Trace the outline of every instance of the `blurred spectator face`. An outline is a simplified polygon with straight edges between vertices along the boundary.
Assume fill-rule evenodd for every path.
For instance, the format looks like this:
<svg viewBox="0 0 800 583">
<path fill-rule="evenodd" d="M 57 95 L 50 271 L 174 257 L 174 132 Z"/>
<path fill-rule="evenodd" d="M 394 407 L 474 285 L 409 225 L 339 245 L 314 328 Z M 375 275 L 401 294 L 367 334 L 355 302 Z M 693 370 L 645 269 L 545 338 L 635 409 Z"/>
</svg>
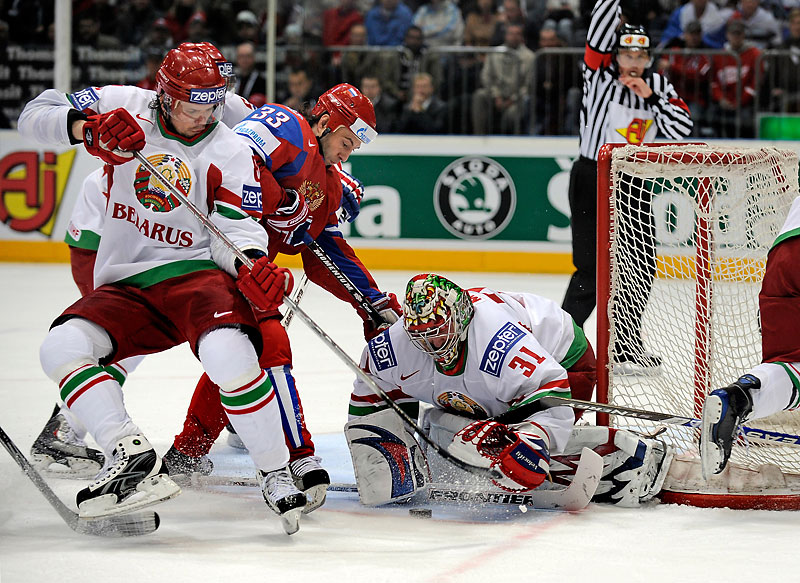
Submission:
<svg viewBox="0 0 800 583">
<path fill-rule="evenodd" d="M 245 75 L 249 74 L 253 70 L 255 63 L 255 57 L 253 44 L 248 43 L 244 43 L 237 46 L 236 58 L 236 62 L 240 72 L 240 74 Z"/>
<path fill-rule="evenodd" d="M 795 39 L 800 39 L 800 9 L 797 9 L 790 12 L 789 27 L 790 38 Z"/>
<path fill-rule="evenodd" d="M 503 4 L 505 17 L 506 22 L 522 22 L 524 19 L 524 17 L 521 9 L 518 0 L 504 0 Z"/>
<path fill-rule="evenodd" d="M 291 72 L 288 78 L 288 89 L 292 97 L 302 100 L 306 97 L 311 88 L 312 83 L 306 72 L 302 70 L 299 71 Z"/>
<path fill-rule="evenodd" d="M 350 40 L 349 45 L 366 45 L 367 41 L 367 31 L 366 27 L 362 24 L 355 24 L 350 28 L 349 37 Z"/>
<path fill-rule="evenodd" d="M 195 14 L 190 20 L 187 29 L 187 40 L 190 42 L 199 42 L 204 41 L 207 34 L 205 17 L 201 14 Z"/>
<path fill-rule="evenodd" d="M 749 19 L 755 13 L 759 6 L 759 0 L 741 0 L 741 14 L 744 19 Z"/>
<path fill-rule="evenodd" d="M 404 38 L 404 42 L 405 46 L 412 50 L 413 52 L 417 52 L 421 48 L 423 44 L 423 35 L 421 30 L 417 27 L 413 27 L 408 29 L 406 33 Z"/>
<path fill-rule="evenodd" d="M 696 15 L 698 16 L 702 15 L 708 3 L 708 0 L 691 0 L 691 2 L 694 6 Z"/>
<path fill-rule="evenodd" d="M 383 10 L 387 12 L 394 12 L 398 5 L 399 0 L 380 0 L 380 4 Z"/>
<path fill-rule="evenodd" d="M 255 43 L 258 43 L 258 22 L 256 16 L 251 11 L 245 10 L 238 13 L 236 18 L 237 30 L 237 36 L 242 40 L 249 40 Z"/>
<path fill-rule="evenodd" d="M 730 46 L 734 51 L 738 51 L 743 46 L 745 39 L 744 25 L 739 21 L 729 23 L 726 33 L 726 37 Z"/>
<path fill-rule="evenodd" d="M 413 93 L 417 96 L 421 97 L 423 101 L 426 101 L 433 96 L 434 90 L 432 79 L 427 75 L 418 75 L 413 82 Z"/>
<path fill-rule="evenodd" d="M 689 23 L 684 32 L 684 38 L 687 48 L 699 48 L 702 43 L 702 29 L 699 24 L 699 22 L 695 23 Z"/>
<path fill-rule="evenodd" d="M 478 0 L 477 5 L 478 12 L 483 14 L 487 14 L 492 12 L 494 7 L 494 0 Z"/>
<path fill-rule="evenodd" d="M 519 48 L 523 43 L 524 39 L 522 26 L 518 25 L 507 25 L 505 35 L 505 46 L 514 49 Z"/>
<path fill-rule="evenodd" d="M 151 44 L 157 46 L 163 46 L 171 40 L 171 34 L 164 18 L 159 18 L 153 23 L 148 36 Z"/>
<path fill-rule="evenodd" d="M 380 97 L 381 91 L 380 80 L 376 77 L 369 77 L 365 76 L 362 79 L 360 90 L 367 98 L 374 102 Z"/>
<path fill-rule="evenodd" d="M 539 40 L 539 44 L 540 48 L 550 48 L 559 47 L 561 44 L 556 32 L 554 29 L 544 29 L 540 31 Z"/>
<path fill-rule="evenodd" d="M 77 44 L 86 44 L 87 42 L 91 43 L 97 36 L 100 30 L 100 23 L 92 17 L 81 17 L 78 22 L 78 33 Z"/>
</svg>

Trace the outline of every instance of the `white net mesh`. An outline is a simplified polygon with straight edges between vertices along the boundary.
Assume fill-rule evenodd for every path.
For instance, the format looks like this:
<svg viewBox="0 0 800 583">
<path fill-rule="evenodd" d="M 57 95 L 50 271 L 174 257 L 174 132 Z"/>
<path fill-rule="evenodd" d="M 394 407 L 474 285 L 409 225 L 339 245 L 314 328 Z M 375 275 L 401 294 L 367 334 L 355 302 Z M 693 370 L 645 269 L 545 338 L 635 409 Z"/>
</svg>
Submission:
<svg viewBox="0 0 800 583">
<path fill-rule="evenodd" d="M 767 148 L 753 149 L 686 145 L 645 147 L 629 146 L 616 148 L 611 155 L 609 302 L 609 345 L 598 350 L 608 350 L 608 402 L 612 404 L 697 417 L 705 395 L 711 390 L 727 385 L 761 361 L 761 345 L 758 312 L 758 294 L 769 249 L 779 231 L 798 188 L 798 158 L 795 152 Z M 788 473 L 800 473 L 800 449 L 752 442 L 749 447 L 735 447 L 731 462 L 753 467 L 772 462 Z M 800 411 L 747 423 L 751 426 L 797 435 L 800 431 Z M 680 453 L 696 452 L 697 430 L 670 426 L 666 435 Z M 647 353 L 659 356 L 663 361 L 656 374 L 629 376 L 619 362 L 648 364 Z M 656 427 L 650 422 L 612 415 L 611 425 L 649 432 Z"/>
</svg>

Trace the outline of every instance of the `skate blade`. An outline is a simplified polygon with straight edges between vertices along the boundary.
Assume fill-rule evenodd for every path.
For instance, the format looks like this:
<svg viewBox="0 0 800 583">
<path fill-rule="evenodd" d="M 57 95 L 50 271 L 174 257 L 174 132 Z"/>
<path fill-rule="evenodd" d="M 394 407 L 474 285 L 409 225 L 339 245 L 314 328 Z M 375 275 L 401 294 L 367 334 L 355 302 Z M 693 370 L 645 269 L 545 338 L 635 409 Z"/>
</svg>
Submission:
<svg viewBox="0 0 800 583">
<path fill-rule="evenodd" d="M 116 495 L 112 494 L 103 495 L 83 502 L 79 507 L 79 516 L 83 519 L 97 518 L 129 513 L 138 510 L 160 503 L 175 497 L 181 493 L 180 487 L 165 474 L 157 474 L 137 484 L 136 491 L 118 503 Z"/>
<path fill-rule="evenodd" d="M 299 531 L 299 523 L 303 508 L 298 507 L 290 510 L 280 515 L 283 529 L 287 535 L 292 535 Z"/>
<path fill-rule="evenodd" d="M 720 473 L 721 469 L 720 467 L 723 454 L 722 449 L 712 440 L 712 433 L 713 425 L 719 422 L 722 416 L 722 412 L 723 408 L 721 398 L 714 396 L 709 396 L 706 400 L 703 407 L 702 416 L 700 444 L 701 464 L 702 476 L 706 481 L 714 474 Z"/>
<path fill-rule="evenodd" d="M 246 447 L 241 439 L 237 434 L 229 433 L 227 437 L 227 444 L 231 447 L 235 449 L 240 450 L 243 452 L 247 452 L 248 451 Z"/>
<path fill-rule="evenodd" d="M 320 484 L 309 488 L 304 491 L 308 500 L 306 505 L 303 510 L 303 514 L 309 514 L 323 505 L 326 499 L 327 488 L 330 484 Z"/>
<path fill-rule="evenodd" d="M 31 463 L 41 474 L 51 478 L 68 479 L 92 479 L 100 472 L 101 466 L 97 462 L 80 458 L 66 457 L 64 461 L 58 461 L 50 455 L 44 454 L 31 454 Z"/>
<path fill-rule="evenodd" d="M 614 363 L 613 368 L 614 374 L 621 376 L 644 377 L 654 377 L 662 375 L 662 366 L 654 366 L 650 367 L 641 365 L 637 363 L 627 362 L 621 363 Z"/>
</svg>

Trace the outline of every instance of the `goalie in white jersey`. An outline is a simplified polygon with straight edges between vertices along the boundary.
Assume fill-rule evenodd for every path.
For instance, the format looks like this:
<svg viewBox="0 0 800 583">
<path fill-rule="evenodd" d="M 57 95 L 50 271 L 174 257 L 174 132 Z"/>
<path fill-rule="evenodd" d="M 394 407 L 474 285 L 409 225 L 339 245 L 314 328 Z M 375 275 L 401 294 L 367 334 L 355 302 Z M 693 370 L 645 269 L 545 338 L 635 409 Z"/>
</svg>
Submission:
<svg viewBox="0 0 800 583">
<path fill-rule="evenodd" d="M 54 323 L 39 352 L 44 372 L 59 384 L 62 399 L 104 450 L 107 465 L 93 484 L 77 493 L 80 515 L 90 517 L 130 511 L 171 498 L 181 491 L 167 476 L 161 460 L 124 409 L 119 382 L 101 365 L 135 355 L 160 352 L 187 340 L 208 374 L 220 387 L 221 400 L 260 472 L 265 502 L 283 518 L 287 532 L 293 533 L 306 497 L 295 488 L 286 468 L 288 457 L 274 391 L 266 374 L 258 364 L 260 338 L 251 308 L 237 287 L 257 309 L 274 310 L 291 284 L 290 272 L 276 268 L 266 257 L 267 235 L 254 219 L 276 201 L 260 200 L 260 167 L 247 146 L 218 120 L 224 107 L 225 82 L 213 61 L 203 51 L 174 49 L 164 59 L 158 73 L 158 94 L 127 86 L 92 87 L 68 96 L 49 89 L 27 105 L 18 122 L 21 134 L 51 143 L 83 144 L 90 153 L 101 158 L 113 177 L 94 269 L 94 290 L 69 307 Z M 193 214 L 163 187 L 167 179 L 237 245 L 256 261 L 251 270 L 238 264 L 233 252 L 210 235 Z M 131 159 L 137 150 L 161 171 L 156 177 Z"/>
<path fill-rule="evenodd" d="M 605 446 L 603 453 L 617 456 L 606 460 L 604 493 L 608 500 L 636 505 L 643 498 L 656 494 L 650 488 L 660 475 L 665 455 L 653 456 L 654 440 L 642 441 L 628 433 L 592 427 L 576 439 L 572 434 L 576 415 L 570 407 L 537 407 L 537 401 L 546 395 L 590 399 L 596 378 L 595 354 L 582 331 L 554 301 L 529 293 L 496 291 L 485 288 L 465 290 L 443 276 L 423 273 L 411 279 L 406 290 L 402 318 L 368 343 L 361 357 L 361 368 L 399 405 L 414 417 L 419 401 L 434 405 L 424 413 L 423 427 L 430 430 L 429 436 L 454 455 L 475 465 L 497 468 L 505 476 L 494 484 L 508 491 L 523 491 L 537 488 L 551 473 L 551 455 L 580 452 L 582 446 Z M 377 504 L 410 496 L 425 480 L 424 464 L 414 438 L 404 430 L 398 418 L 361 378 L 356 378 L 350 404 L 350 418 L 346 430 L 362 503 Z M 519 421 L 505 425 L 490 418 L 519 409 Z M 557 471 L 566 467 L 557 461 Z M 399 455 L 402 444 L 408 451 Z"/>
</svg>

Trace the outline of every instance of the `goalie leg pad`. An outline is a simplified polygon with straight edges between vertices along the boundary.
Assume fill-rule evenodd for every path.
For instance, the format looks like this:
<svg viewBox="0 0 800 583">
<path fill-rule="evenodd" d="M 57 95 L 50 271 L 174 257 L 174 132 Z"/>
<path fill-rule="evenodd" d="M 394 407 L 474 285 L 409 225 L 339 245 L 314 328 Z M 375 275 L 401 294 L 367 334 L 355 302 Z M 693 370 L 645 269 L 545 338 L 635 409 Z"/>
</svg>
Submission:
<svg viewBox="0 0 800 583">
<path fill-rule="evenodd" d="M 577 456 L 583 447 L 589 447 L 603 457 L 604 466 L 601 482 L 592 501 L 598 502 L 606 502 L 625 507 L 636 507 L 654 497 L 661 489 L 674 454 L 673 448 L 662 441 L 643 437 L 632 432 L 604 427 L 579 426 L 574 429 L 563 455 L 553 457 L 552 471 L 556 481 L 569 482 L 577 461 Z"/>
<path fill-rule="evenodd" d="M 429 476 L 426 460 L 418 442 L 406 429 L 401 419 L 390 408 L 348 422 L 344 429 L 353 464 L 360 501 L 364 505 L 373 506 L 401 500 L 411 497 L 426 484 Z"/>
</svg>

